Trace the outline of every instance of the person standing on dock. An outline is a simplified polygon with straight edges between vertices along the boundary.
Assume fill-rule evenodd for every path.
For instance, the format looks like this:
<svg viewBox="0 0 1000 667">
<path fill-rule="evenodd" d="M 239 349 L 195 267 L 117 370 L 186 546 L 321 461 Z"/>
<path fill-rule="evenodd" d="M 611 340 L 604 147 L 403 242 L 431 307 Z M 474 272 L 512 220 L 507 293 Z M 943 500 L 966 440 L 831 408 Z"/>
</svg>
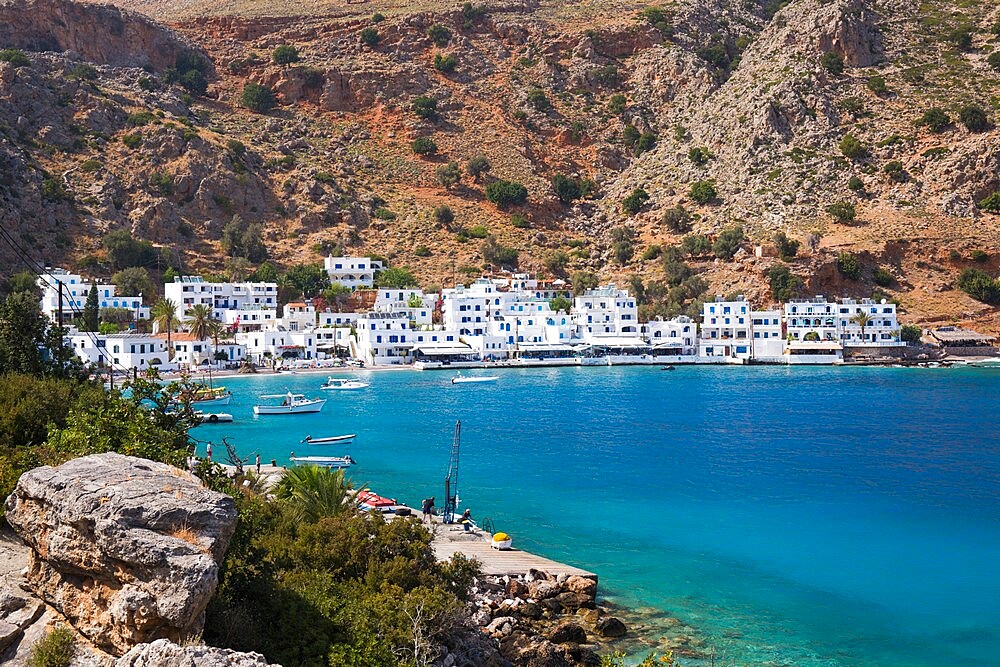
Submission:
<svg viewBox="0 0 1000 667">
<path fill-rule="evenodd" d="M 206 444 L 206 457 L 207 461 L 211 461 L 212 459 L 212 446 L 210 442 Z"/>
<path fill-rule="evenodd" d="M 431 522 L 431 518 L 433 513 L 434 507 L 435 498 L 433 496 L 422 501 L 422 522 Z"/>
<path fill-rule="evenodd" d="M 474 525 L 473 520 L 471 516 L 471 510 L 468 508 L 466 508 L 460 518 L 458 523 L 462 524 L 465 532 L 471 532 Z"/>
<path fill-rule="evenodd" d="M 261 466 L 259 453 L 257 453 L 255 457 L 255 461 L 256 473 L 259 477 L 260 473 L 260 466 Z"/>
</svg>

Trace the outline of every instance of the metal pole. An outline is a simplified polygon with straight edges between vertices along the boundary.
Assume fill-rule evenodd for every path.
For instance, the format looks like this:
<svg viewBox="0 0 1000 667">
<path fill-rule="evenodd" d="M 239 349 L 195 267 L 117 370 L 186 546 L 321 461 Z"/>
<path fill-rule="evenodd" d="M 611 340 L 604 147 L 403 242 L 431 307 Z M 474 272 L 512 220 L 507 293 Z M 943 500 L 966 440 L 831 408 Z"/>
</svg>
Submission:
<svg viewBox="0 0 1000 667">
<path fill-rule="evenodd" d="M 61 281 L 57 280 L 58 296 L 58 313 L 57 318 L 58 324 L 61 328 L 63 325 L 63 300 L 62 285 Z"/>
</svg>

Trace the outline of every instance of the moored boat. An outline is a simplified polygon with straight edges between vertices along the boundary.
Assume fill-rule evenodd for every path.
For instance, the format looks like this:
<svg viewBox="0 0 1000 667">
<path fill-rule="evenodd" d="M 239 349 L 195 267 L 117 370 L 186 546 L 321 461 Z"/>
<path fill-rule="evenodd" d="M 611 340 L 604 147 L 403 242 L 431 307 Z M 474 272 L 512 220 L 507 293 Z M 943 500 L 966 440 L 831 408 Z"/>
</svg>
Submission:
<svg viewBox="0 0 1000 667">
<path fill-rule="evenodd" d="M 259 397 L 263 399 L 282 399 L 282 403 L 275 405 L 255 405 L 252 412 L 256 415 L 296 414 L 320 412 L 325 404 L 326 399 L 310 399 L 301 394 L 294 394 L 289 392 L 285 394 L 267 395 Z"/>
<path fill-rule="evenodd" d="M 312 465 L 331 468 L 346 468 L 357 463 L 353 458 L 348 455 L 343 457 L 325 456 L 301 456 L 297 457 L 293 455 L 288 459 L 297 465 Z"/>
<path fill-rule="evenodd" d="M 303 443 L 310 444 L 325 444 L 348 443 L 352 443 L 356 437 L 356 434 L 346 434 L 346 435 L 326 437 L 314 438 L 311 436 L 307 436 L 302 441 Z"/>
<path fill-rule="evenodd" d="M 355 390 L 367 388 L 371 385 L 356 378 L 340 378 L 328 377 L 327 381 L 319 388 L 326 390 Z"/>
<path fill-rule="evenodd" d="M 498 380 L 499 376 L 464 376 L 460 373 L 451 379 L 451 384 L 478 383 L 494 382 Z"/>
<path fill-rule="evenodd" d="M 197 420 L 201 423 L 209 423 L 213 424 L 216 423 L 233 422 L 234 420 L 232 415 L 228 413 L 207 413 L 199 410 L 194 413 Z"/>
</svg>

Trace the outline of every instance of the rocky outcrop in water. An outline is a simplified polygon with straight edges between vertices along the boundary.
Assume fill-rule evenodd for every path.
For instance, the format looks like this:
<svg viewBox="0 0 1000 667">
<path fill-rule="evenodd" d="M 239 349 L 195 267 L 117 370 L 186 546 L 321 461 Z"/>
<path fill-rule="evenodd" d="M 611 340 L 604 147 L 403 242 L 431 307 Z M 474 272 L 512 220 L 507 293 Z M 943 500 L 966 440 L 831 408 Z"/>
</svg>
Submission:
<svg viewBox="0 0 1000 667">
<path fill-rule="evenodd" d="M 122 654 L 137 644 L 163 638 L 179 641 L 198 634 L 204 623 L 204 611 L 217 585 L 218 566 L 235 528 L 236 513 L 233 498 L 205 489 L 197 479 L 171 466 L 112 453 L 79 458 L 56 467 L 41 467 L 24 474 L 6 504 L 8 522 L 32 549 L 26 579 L 30 590 L 64 616 L 78 632 L 112 655 Z"/>
</svg>

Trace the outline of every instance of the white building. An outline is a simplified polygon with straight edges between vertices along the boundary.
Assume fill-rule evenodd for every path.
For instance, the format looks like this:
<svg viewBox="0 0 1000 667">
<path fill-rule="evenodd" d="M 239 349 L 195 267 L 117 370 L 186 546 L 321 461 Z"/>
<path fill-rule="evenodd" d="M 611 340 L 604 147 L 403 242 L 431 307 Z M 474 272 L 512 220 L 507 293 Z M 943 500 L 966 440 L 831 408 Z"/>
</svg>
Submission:
<svg viewBox="0 0 1000 667">
<path fill-rule="evenodd" d="M 118 369 L 129 369 L 134 368 L 143 371 L 152 366 L 167 370 L 173 369 L 175 365 L 169 362 L 166 341 L 154 335 L 131 333 L 100 334 L 93 332 L 73 331 L 66 336 L 69 344 L 83 362 L 103 366 L 112 365 Z"/>
<path fill-rule="evenodd" d="M 425 327 L 432 325 L 434 307 L 437 295 L 425 295 L 422 290 L 414 288 L 378 288 L 373 310 L 380 312 L 396 313 L 403 312 L 408 313 L 412 326 Z"/>
<path fill-rule="evenodd" d="M 581 338 L 588 343 L 595 338 L 605 338 L 609 336 L 621 336 L 635 338 L 639 336 L 638 310 L 636 301 L 627 290 L 620 290 L 613 284 L 586 291 L 574 299 L 573 314 Z"/>
<path fill-rule="evenodd" d="M 641 325 L 641 335 L 653 346 L 654 356 L 692 356 L 698 354 L 698 326 L 690 317 L 682 315 L 668 320 L 657 318 Z"/>
<path fill-rule="evenodd" d="M 352 355 L 368 364 L 379 365 L 392 365 L 408 363 L 414 342 L 409 325 L 409 316 L 406 312 L 392 313 L 369 312 L 360 316 L 355 324 L 357 336 L 352 349 Z"/>
<path fill-rule="evenodd" d="M 785 362 L 786 341 L 783 331 L 781 310 L 769 310 L 763 311 L 751 310 L 752 349 L 753 359 L 766 362 Z"/>
<path fill-rule="evenodd" d="M 264 282 L 218 283 L 205 282 L 200 276 L 183 276 L 174 278 L 173 282 L 164 284 L 165 297 L 178 305 L 178 316 L 181 321 L 188 319 L 188 313 L 194 304 L 206 304 L 212 311 L 212 317 L 223 322 L 228 326 L 237 325 L 240 331 L 248 331 L 259 330 L 273 323 L 277 318 L 277 284 Z"/>
<path fill-rule="evenodd" d="M 843 346 L 841 342 L 835 303 L 829 302 L 823 295 L 808 299 L 793 299 L 784 305 L 787 343 L 786 347 L 787 363 L 792 364 L 823 364 L 840 362 L 843 358 Z"/>
<path fill-rule="evenodd" d="M 512 297 L 510 292 L 501 292 L 493 281 L 485 278 L 476 279 L 469 287 L 458 285 L 454 288 L 442 290 L 442 313 L 444 329 L 457 330 L 462 336 L 482 336 L 490 333 L 490 321 L 501 316 L 503 312 L 503 304 Z"/>
<path fill-rule="evenodd" d="M 723 357 L 732 360 L 748 360 L 753 354 L 751 339 L 751 308 L 745 297 L 740 296 L 734 301 L 727 301 L 718 295 L 715 300 L 704 303 L 699 341 L 699 356 L 707 358 Z"/>
<path fill-rule="evenodd" d="M 864 299 L 857 301 L 850 299 L 842 299 L 836 306 L 838 328 L 842 344 L 846 347 L 896 347 L 906 345 L 900 339 L 896 305 L 885 300 L 878 303 L 870 299 Z M 862 326 L 854 320 L 863 312 L 868 318 L 862 335 Z"/>
<path fill-rule="evenodd" d="M 55 268 L 40 276 L 37 282 L 42 291 L 42 296 L 40 306 L 43 313 L 53 321 L 57 321 L 59 309 L 59 284 L 61 284 L 62 294 L 63 324 L 68 324 L 74 317 L 82 315 L 93 281 L 85 280 L 78 274 L 72 274 L 60 268 Z M 120 308 L 129 310 L 135 319 L 149 319 L 149 308 L 143 304 L 143 295 L 125 296 L 116 294 L 116 285 L 104 283 L 96 283 L 99 309 L 110 308 Z"/>
<path fill-rule="evenodd" d="M 236 342 L 246 347 L 246 358 L 258 365 L 265 366 L 280 359 L 317 359 L 316 336 L 313 330 L 303 331 L 292 331 L 262 330 L 236 333 Z"/>
<path fill-rule="evenodd" d="M 337 283 L 353 289 L 362 288 L 369 288 L 373 286 L 375 273 L 384 269 L 382 262 L 365 257 L 339 257 L 327 256 L 324 261 L 324 267 L 329 276 L 331 283 Z"/>
<path fill-rule="evenodd" d="M 311 329 L 315 328 L 317 324 L 317 316 L 315 308 L 312 303 L 302 302 L 289 302 L 282 307 L 282 317 L 275 322 L 276 326 L 289 331 L 297 331 Z"/>
</svg>

